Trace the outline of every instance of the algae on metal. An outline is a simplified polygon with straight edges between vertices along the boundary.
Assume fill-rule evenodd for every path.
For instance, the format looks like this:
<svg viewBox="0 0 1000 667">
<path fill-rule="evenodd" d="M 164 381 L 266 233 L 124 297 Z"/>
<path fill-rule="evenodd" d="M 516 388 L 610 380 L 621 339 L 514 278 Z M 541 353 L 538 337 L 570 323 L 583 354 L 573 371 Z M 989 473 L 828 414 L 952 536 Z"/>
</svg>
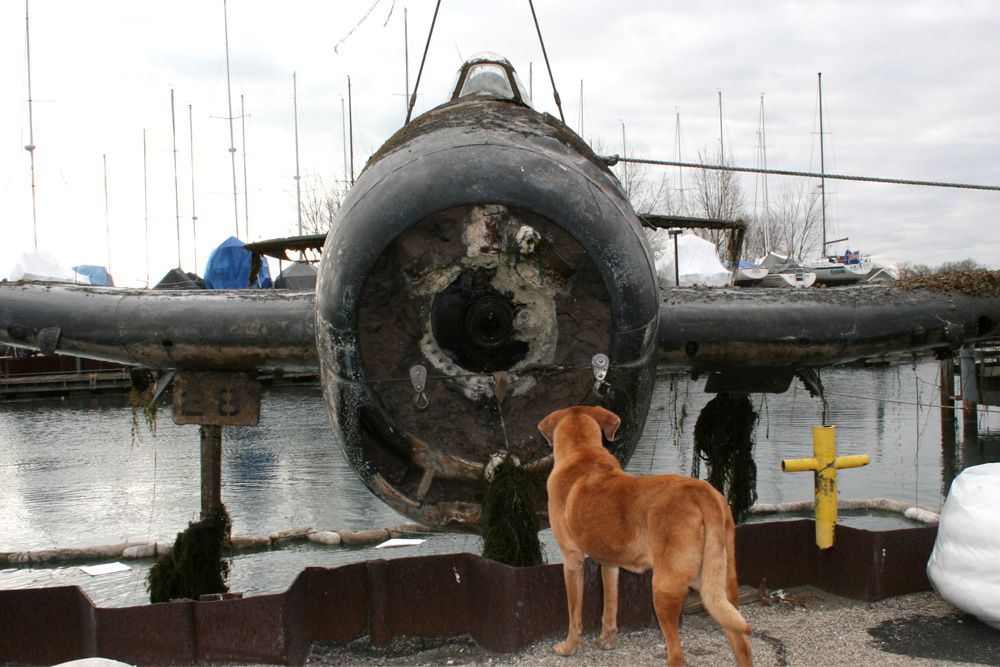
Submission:
<svg viewBox="0 0 1000 667">
<path fill-rule="evenodd" d="M 131 368 L 130 373 L 130 388 L 128 398 L 129 403 L 132 408 L 132 436 L 133 444 L 141 440 L 140 431 L 139 412 L 141 411 L 145 422 L 151 433 L 155 436 L 158 407 L 153 400 L 155 388 L 155 377 L 152 371 L 144 368 Z"/>
<path fill-rule="evenodd" d="M 152 603 L 165 602 L 175 599 L 189 599 L 198 600 L 202 595 L 228 592 L 229 563 L 224 556 L 231 551 L 231 521 L 224 506 L 220 506 L 219 510 L 204 520 L 190 523 L 187 529 L 178 534 L 172 550 L 166 554 L 161 554 L 147 576 L 146 587 Z"/>
</svg>

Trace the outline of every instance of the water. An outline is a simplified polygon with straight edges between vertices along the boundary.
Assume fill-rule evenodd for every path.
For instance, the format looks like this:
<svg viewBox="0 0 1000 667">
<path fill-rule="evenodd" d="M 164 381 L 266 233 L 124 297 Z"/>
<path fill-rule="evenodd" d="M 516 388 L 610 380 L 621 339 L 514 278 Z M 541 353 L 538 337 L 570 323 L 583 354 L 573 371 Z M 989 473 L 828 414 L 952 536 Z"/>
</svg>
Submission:
<svg viewBox="0 0 1000 667">
<path fill-rule="evenodd" d="M 120 397 L 0 403 L 0 551 L 20 551 L 141 541 L 169 541 L 200 513 L 199 428 L 173 424 L 166 410 L 159 417 L 155 437 L 143 428 L 141 441 L 132 437 L 132 411 Z M 233 520 L 233 535 L 264 536 L 278 530 L 300 527 L 355 530 L 390 527 L 404 521 L 359 483 L 333 441 L 318 387 L 266 388 L 258 427 L 225 427 L 223 439 L 223 499 Z M 944 458 L 939 409 L 911 403 L 938 404 L 937 363 L 928 361 L 889 367 L 827 370 L 822 378 L 829 395 L 829 422 L 837 426 L 838 455 L 869 454 L 870 465 L 837 472 L 840 498 L 885 498 L 940 507 L 953 469 L 1000 460 L 1000 416 L 981 412 L 978 438 L 958 442 L 956 461 Z M 813 497 L 812 474 L 781 472 L 780 459 L 812 457 L 812 426 L 822 423 L 822 405 L 798 387 L 780 395 L 755 395 L 752 402 L 760 414 L 755 447 L 759 503 L 806 501 Z M 480 550 L 480 539 L 464 535 L 432 535 L 419 547 L 375 551 L 371 546 L 348 548 L 300 543 L 278 550 L 234 556 L 229 585 L 250 595 L 284 590 L 305 566 L 331 567 L 364 559 Z M 644 435 L 628 468 L 632 474 L 692 473 L 693 431 L 698 412 L 712 396 L 702 393 L 703 383 L 669 375 L 657 385 Z M 126 606 L 148 602 L 143 583 L 152 560 L 129 561 L 130 571 L 92 578 L 79 570 L 80 563 L 0 569 L 0 589 L 79 584 L 100 606 Z M 907 526 L 903 518 L 842 513 L 842 523 L 873 529 Z M 549 563 L 560 559 L 549 530 L 541 535 Z"/>
</svg>

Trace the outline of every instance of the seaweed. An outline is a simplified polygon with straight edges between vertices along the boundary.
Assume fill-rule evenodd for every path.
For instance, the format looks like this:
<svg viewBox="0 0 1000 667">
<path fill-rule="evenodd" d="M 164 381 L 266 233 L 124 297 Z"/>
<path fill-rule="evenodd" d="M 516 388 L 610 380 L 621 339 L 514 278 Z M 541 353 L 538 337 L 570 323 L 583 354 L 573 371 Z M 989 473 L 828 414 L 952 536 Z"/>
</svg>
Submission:
<svg viewBox="0 0 1000 667">
<path fill-rule="evenodd" d="M 705 405 L 698 418 L 694 429 L 695 460 L 704 460 L 708 465 L 707 480 L 726 497 L 736 522 L 741 523 L 746 520 L 750 507 L 757 501 L 756 479 L 757 469 L 753 457 L 753 431 L 758 418 L 748 395 L 720 393 Z"/>
<path fill-rule="evenodd" d="M 224 554 L 231 551 L 231 521 L 224 506 L 220 506 L 218 510 L 203 520 L 189 523 L 188 528 L 178 534 L 172 549 L 169 553 L 161 554 L 147 576 L 146 587 L 152 603 L 165 602 L 175 599 L 199 599 L 202 595 L 228 592 L 227 580 L 229 572 L 229 562 L 224 558 Z"/>
<path fill-rule="evenodd" d="M 537 512 L 538 490 L 541 480 L 538 473 L 526 470 L 511 457 L 506 457 L 492 469 L 484 481 L 482 500 L 482 521 L 483 557 L 514 567 L 527 567 L 544 564 L 541 545 L 538 535 L 539 521 Z"/>
</svg>

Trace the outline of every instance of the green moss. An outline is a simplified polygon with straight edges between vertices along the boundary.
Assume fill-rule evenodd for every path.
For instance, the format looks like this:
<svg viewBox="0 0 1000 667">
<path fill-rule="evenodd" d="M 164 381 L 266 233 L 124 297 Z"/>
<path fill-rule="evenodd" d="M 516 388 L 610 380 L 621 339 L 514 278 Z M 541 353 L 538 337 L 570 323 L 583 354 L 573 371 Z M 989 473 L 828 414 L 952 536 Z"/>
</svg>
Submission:
<svg viewBox="0 0 1000 667">
<path fill-rule="evenodd" d="M 516 567 L 526 567 L 543 564 L 544 560 L 538 535 L 539 525 L 537 510 L 538 494 L 541 478 L 537 473 L 528 472 L 508 457 L 495 467 L 491 480 L 485 482 L 482 503 L 483 510 L 482 517 L 483 557 Z"/>
<path fill-rule="evenodd" d="M 165 602 L 174 599 L 198 599 L 201 595 L 228 592 L 226 581 L 229 573 L 229 563 L 223 556 L 231 550 L 231 521 L 224 506 L 219 511 L 202 521 L 189 523 L 188 529 L 178 534 L 171 553 L 159 556 L 147 576 L 146 588 L 152 603 Z"/>
</svg>

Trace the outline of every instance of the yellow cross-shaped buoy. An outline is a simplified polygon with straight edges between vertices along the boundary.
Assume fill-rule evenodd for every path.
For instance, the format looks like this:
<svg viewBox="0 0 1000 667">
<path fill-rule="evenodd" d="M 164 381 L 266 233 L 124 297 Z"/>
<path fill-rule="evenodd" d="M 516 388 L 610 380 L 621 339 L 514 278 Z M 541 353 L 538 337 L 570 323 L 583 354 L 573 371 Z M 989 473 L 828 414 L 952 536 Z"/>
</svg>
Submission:
<svg viewBox="0 0 1000 667">
<path fill-rule="evenodd" d="M 869 463 L 869 455 L 856 455 L 836 457 L 835 426 L 814 426 L 813 431 L 814 459 L 782 459 L 782 470 L 788 472 L 814 470 L 816 529 L 816 544 L 823 549 L 831 547 L 834 542 L 834 527 L 838 520 L 837 503 L 836 470 L 842 468 L 850 468 L 863 466 Z"/>
</svg>

